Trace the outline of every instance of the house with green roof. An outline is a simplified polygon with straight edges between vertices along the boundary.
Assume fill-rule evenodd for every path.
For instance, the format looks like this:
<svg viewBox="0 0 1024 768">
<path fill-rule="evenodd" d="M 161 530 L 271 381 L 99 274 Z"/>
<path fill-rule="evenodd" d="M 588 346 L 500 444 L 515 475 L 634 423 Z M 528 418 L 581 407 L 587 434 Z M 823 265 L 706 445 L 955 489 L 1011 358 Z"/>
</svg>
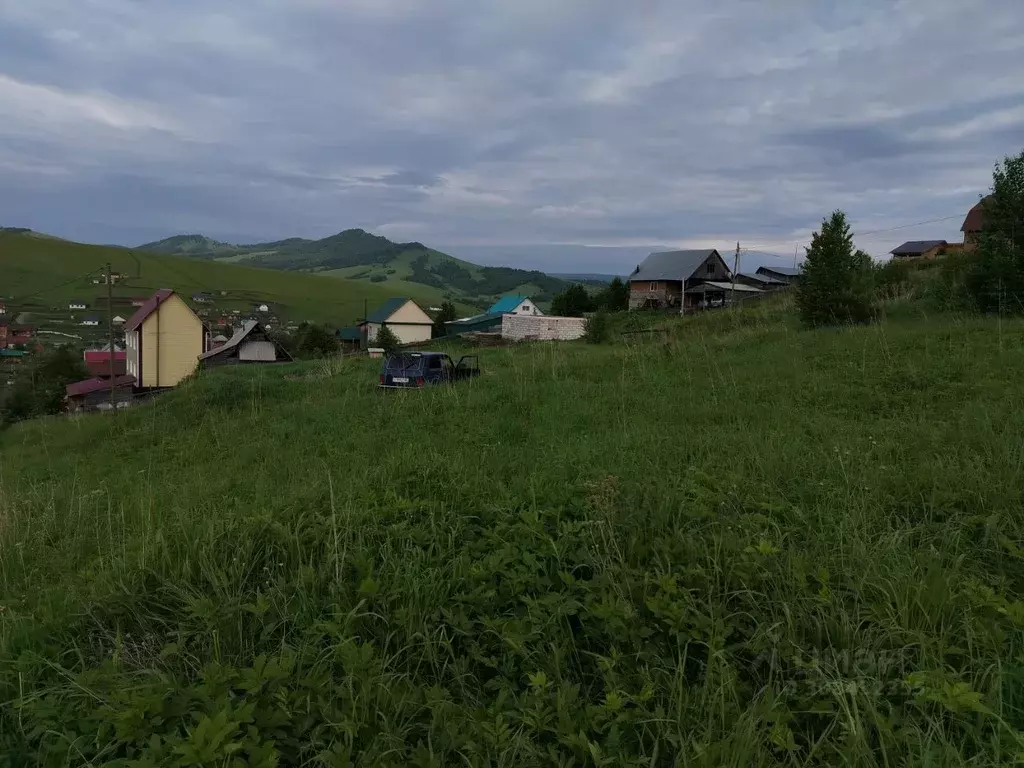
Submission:
<svg viewBox="0 0 1024 768">
<path fill-rule="evenodd" d="M 527 295 L 508 294 L 502 297 L 494 304 L 489 308 L 485 314 L 496 314 L 498 315 L 509 314 L 539 316 L 543 314 Z"/>
<path fill-rule="evenodd" d="M 363 331 L 369 345 L 374 342 L 381 328 L 387 326 L 403 345 L 429 341 L 432 336 L 433 321 L 427 313 L 412 300 L 404 297 L 396 297 L 386 301 L 359 324 L 359 328 Z"/>
</svg>

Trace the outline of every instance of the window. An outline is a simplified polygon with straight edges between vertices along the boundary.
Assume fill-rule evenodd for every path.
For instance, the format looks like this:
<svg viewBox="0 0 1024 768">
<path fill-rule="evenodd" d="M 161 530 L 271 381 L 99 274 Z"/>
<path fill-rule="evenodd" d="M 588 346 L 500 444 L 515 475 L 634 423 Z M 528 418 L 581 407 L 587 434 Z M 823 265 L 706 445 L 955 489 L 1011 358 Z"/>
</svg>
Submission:
<svg viewBox="0 0 1024 768">
<path fill-rule="evenodd" d="M 522 304 L 521 310 L 524 312 L 528 312 L 529 310 L 529 306 L 525 304 L 523 306 Z"/>
<path fill-rule="evenodd" d="M 656 282 L 652 282 L 651 281 L 649 290 L 653 292 L 658 290 L 658 283 Z"/>
<path fill-rule="evenodd" d="M 708 262 L 706 265 L 706 274 L 711 275 L 715 274 L 715 266 L 714 262 Z"/>
</svg>

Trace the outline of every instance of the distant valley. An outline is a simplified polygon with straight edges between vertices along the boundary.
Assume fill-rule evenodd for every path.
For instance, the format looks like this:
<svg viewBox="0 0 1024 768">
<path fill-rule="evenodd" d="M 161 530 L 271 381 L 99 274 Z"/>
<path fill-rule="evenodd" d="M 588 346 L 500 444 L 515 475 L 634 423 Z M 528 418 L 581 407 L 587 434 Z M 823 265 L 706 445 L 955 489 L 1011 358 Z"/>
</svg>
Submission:
<svg viewBox="0 0 1024 768">
<path fill-rule="evenodd" d="M 397 243 L 360 229 L 350 229 L 320 240 L 293 238 L 273 242 L 239 245 L 222 242 L 200 235 L 179 235 L 139 246 L 137 250 L 282 270 L 317 273 L 323 275 L 371 282 L 400 293 L 405 289 L 420 291 L 426 286 L 435 290 L 438 297 L 472 305 L 485 306 L 500 295 L 513 292 L 529 295 L 537 302 L 547 302 L 567 285 L 567 281 L 535 270 L 482 266 L 453 257 L 417 242 Z"/>
</svg>

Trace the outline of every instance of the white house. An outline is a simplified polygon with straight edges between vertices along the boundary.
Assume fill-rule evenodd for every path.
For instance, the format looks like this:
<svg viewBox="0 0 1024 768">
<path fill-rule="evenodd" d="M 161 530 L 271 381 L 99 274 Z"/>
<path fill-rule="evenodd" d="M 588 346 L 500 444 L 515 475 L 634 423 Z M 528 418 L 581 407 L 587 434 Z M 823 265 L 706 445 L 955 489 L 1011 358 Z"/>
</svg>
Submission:
<svg viewBox="0 0 1024 768">
<path fill-rule="evenodd" d="M 87 309 L 87 305 L 84 301 L 78 300 L 70 300 L 68 307 L 69 310 L 82 310 Z"/>
<path fill-rule="evenodd" d="M 544 314 L 532 301 L 529 297 L 522 295 L 516 295 L 510 294 L 504 296 L 500 299 L 488 309 L 487 314 L 513 314 L 518 315 L 541 316 Z"/>
<path fill-rule="evenodd" d="M 386 326 L 398 339 L 403 344 L 410 344 L 430 340 L 432 336 L 433 320 L 413 301 L 407 298 L 397 297 L 388 300 L 361 323 L 360 327 L 365 326 L 367 342 L 375 341 L 381 327 Z"/>
<path fill-rule="evenodd" d="M 94 316 L 86 316 L 81 322 L 81 326 L 88 326 L 93 327 L 98 326 L 100 322 L 98 317 Z"/>
<path fill-rule="evenodd" d="M 112 319 L 112 323 L 119 325 L 126 323 L 126 319 L 119 315 L 115 315 Z"/>
<path fill-rule="evenodd" d="M 267 304 L 263 303 L 264 304 L 260 304 L 256 307 L 257 311 L 262 312 L 260 313 L 265 313 L 269 312 L 270 308 Z"/>
</svg>

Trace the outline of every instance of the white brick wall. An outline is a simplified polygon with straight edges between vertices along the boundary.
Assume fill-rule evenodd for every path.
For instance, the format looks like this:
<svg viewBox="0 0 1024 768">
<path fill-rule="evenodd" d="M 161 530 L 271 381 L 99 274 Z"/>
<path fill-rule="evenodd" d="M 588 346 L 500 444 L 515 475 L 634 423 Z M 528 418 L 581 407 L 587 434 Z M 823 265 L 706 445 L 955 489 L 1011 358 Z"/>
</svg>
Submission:
<svg viewBox="0 0 1024 768">
<path fill-rule="evenodd" d="M 501 333 L 503 338 L 516 341 L 529 339 L 546 340 L 572 340 L 580 338 L 584 335 L 584 318 L 517 315 L 505 314 L 502 319 Z"/>
</svg>

